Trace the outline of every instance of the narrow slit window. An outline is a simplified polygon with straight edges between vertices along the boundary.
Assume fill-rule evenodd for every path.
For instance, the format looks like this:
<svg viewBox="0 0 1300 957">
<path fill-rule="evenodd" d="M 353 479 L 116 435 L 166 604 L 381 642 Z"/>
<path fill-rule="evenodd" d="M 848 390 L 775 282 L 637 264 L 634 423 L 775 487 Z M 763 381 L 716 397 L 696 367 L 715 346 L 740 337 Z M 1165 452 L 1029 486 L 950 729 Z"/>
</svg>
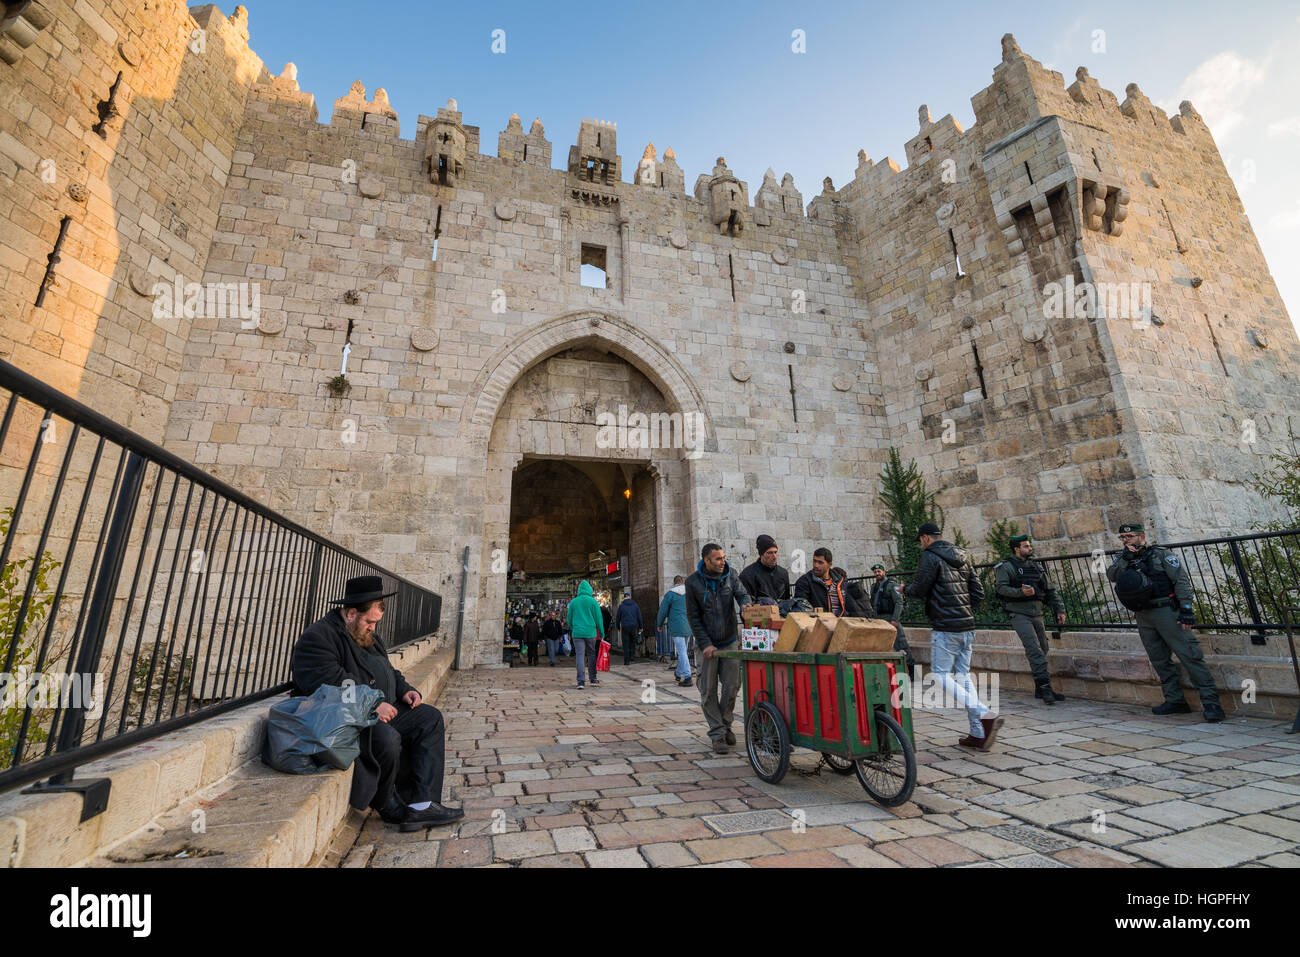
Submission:
<svg viewBox="0 0 1300 957">
<path fill-rule="evenodd" d="M 962 268 L 954 231 L 950 228 L 948 231 L 951 246 L 957 270 L 957 274 L 958 278 L 962 278 L 967 275 Z"/>
<path fill-rule="evenodd" d="M 976 344 L 972 340 L 971 345 L 975 370 L 979 383 L 980 390 L 982 398 L 988 399 L 984 372 Z"/>
<path fill-rule="evenodd" d="M 1027 177 L 1030 184 L 1034 184 L 1034 180 L 1029 165 L 1027 161 L 1023 162 L 1023 167 Z"/>
<path fill-rule="evenodd" d="M 607 247 L 590 244 L 582 244 L 581 249 L 580 282 L 582 286 L 591 288 L 604 289 L 608 288 L 607 260 Z"/>
<path fill-rule="evenodd" d="M 731 295 L 733 302 L 736 301 L 736 290 L 734 266 L 733 256 L 729 252 L 728 257 L 729 271 L 731 291 Z"/>
</svg>

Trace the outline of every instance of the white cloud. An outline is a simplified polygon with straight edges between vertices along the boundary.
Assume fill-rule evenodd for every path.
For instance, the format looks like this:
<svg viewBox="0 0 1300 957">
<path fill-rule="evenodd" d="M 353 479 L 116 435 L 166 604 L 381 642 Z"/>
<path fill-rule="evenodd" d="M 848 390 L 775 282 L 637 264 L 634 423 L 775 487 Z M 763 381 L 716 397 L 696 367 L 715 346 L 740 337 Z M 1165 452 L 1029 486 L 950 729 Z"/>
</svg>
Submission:
<svg viewBox="0 0 1300 957">
<path fill-rule="evenodd" d="M 1300 229 L 1300 202 L 1297 202 L 1295 209 L 1290 212 L 1277 212 L 1270 217 L 1269 224 L 1270 228 L 1282 231 Z"/>
<path fill-rule="evenodd" d="M 1252 93 L 1265 79 L 1268 61 L 1253 61 L 1232 51 L 1224 51 L 1199 64 L 1179 87 L 1178 100 L 1190 100 L 1201 115 L 1217 140 L 1221 142 L 1246 120 L 1244 110 Z M 1178 111 L 1178 103 L 1160 104 L 1170 114 Z"/>
<path fill-rule="evenodd" d="M 1268 125 L 1267 132 L 1270 138 L 1287 135 L 1300 135 L 1300 116 L 1294 116 L 1273 122 Z"/>
</svg>

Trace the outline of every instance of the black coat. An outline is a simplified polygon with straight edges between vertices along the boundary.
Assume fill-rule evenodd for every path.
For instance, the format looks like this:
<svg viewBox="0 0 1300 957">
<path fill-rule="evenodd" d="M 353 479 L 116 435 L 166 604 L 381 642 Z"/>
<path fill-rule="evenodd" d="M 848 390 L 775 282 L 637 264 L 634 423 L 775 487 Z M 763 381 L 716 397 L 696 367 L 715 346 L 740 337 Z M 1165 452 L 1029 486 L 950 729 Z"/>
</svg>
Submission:
<svg viewBox="0 0 1300 957">
<path fill-rule="evenodd" d="M 911 582 L 905 586 L 904 593 L 909 598 L 925 599 L 926 615 L 933 629 L 943 631 L 970 631 L 974 629 L 974 609 L 984 598 L 983 586 L 968 560 L 966 551 L 939 539 L 923 551 L 916 574 Z"/>
<path fill-rule="evenodd" d="M 765 566 L 759 561 L 755 561 L 744 569 L 740 574 L 740 582 L 755 602 L 764 597 L 769 597 L 778 602 L 786 600 L 790 597 L 789 571 L 778 564 L 770 569 Z"/>
<path fill-rule="evenodd" d="M 687 618 L 698 645 L 702 648 L 712 645 L 721 649 L 735 643 L 739 637 L 737 606 L 744 607 L 752 604 L 752 599 L 729 564 L 725 564 L 722 572 L 717 575 L 707 572 L 701 560 L 697 570 L 688 577 L 685 584 L 686 610 Z"/>
<path fill-rule="evenodd" d="M 831 609 L 827 585 L 810 570 L 800 577 L 795 586 L 795 599 L 803 598 L 815 609 L 820 608 L 828 613 Z M 857 599 L 850 586 L 846 584 L 845 576 L 832 569 L 831 580 L 842 600 L 841 615 L 849 617 L 873 617 L 868 606 Z"/>
<path fill-rule="evenodd" d="M 358 685 L 377 687 L 377 678 L 365 663 L 367 652 L 360 648 L 348 634 L 340 610 L 334 609 L 308 627 L 296 642 L 291 656 L 291 672 L 294 695 L 311 695 L 322 685 L 342 686 L 349 678 Z M 354 808 L 365 809 L 374 799 L 380 776 L 380 768 L 370 749 L 370 728 L 361 733 L 361 752 L 353 767 L 353 777 L 349 804 Z M 389 702 L 401 713 L 411 710 L 403 698 L 414 689 L 398 669 L 393 668 L 398 701 Z M 387 655 L 384 644 L 376 637 L 374 648 Z"/>
</svg>

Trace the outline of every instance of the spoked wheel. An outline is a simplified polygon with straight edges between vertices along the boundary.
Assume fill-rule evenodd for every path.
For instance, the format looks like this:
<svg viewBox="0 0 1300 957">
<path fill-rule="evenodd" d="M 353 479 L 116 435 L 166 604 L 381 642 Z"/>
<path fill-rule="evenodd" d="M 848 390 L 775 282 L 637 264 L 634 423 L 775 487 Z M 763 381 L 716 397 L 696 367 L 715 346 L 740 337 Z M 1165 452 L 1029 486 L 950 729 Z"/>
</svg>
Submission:
<svg viewBox="0 0 1300 957">
<path fill-rule="evenodd" d="M 842 775 L 848 775 L 854 772 L 855 764 L 853 760 L 844 758 L 824 751 L 822 754 L 824 760 L 827 765 L 834 773 Z"/>
<path fill-rule="evenodd" d="M 859 781 L 871 797 L 882 806 L 891 807 L 906 803 L 911 796 L 916 782 L 917 768 L 913 745 L 900 725 L 892 716 L 880 710 L 875 714 L 879 746 L 879 753 L 857 760 L 853 766 Z"/>
<path fill-rule="evenodd" d="M 779 783 L 788 770 L 791 750 L 789 731 L 781 714 L 771 702 L 762 701 L 752 707 L 746 717 L 745 726 L 746 748 L 751 765 L 758 777 L 769 783 Z"/>
</svg>

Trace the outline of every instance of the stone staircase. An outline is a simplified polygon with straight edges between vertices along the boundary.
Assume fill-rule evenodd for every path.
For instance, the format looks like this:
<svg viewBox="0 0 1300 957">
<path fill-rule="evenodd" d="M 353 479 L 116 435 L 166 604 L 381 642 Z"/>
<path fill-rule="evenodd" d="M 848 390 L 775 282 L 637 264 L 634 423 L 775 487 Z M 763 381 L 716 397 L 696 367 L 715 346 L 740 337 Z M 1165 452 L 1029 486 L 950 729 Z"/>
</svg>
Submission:
<svg viewBox="0 0 1300 957">
<path fill-rule="evenodd" d="M 80 796 L 6 794 L 0 798 L 0 862 L 9 867 L 136 866 L 305 867 L 322 857 L 347 816 L 352 769 L 300 776 L 280 773 L 262 764 L 260 755 L 267 712 L 277 699 L 264 700 L 79 768 L 78 778 L 110 777 L 113 781 L 110 805 L 104 814 L 80 823 Z M 437 648 L 434 639 L 421 639 L 391 653 L 395 663 L 428 703 L 434 702 L 450 675 L 454 650 Z"/>
</svg>

